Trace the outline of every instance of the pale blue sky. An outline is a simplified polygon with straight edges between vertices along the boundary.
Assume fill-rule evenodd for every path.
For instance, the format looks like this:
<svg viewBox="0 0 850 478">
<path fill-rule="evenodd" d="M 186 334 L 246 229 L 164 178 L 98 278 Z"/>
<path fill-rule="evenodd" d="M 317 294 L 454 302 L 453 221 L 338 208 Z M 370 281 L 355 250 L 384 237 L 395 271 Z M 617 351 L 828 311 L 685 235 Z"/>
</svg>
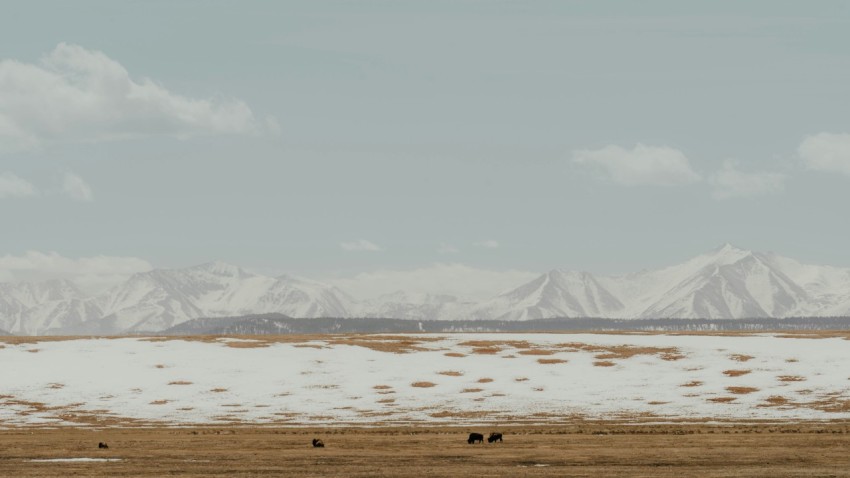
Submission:
<svg viewBox="0 0 850 478">
<path fill-rule="evenodd" d="M 728 242 L 751 249 L 777 252 L 809 262 L 849 266 L 850 136 L 850 92 L 850 3 L 837 2 L 603 2 L 428 1 L 414 2 L 189 2 L 5 2 L 0 20 L 0 56 L 9 71 L 27 74 L 62 43 L 101 53 L 124 68 L 137 84 L 148 78 L 170 94 L 219 105 L 240 101 L 251 110 L 252 122 L 226 127 L 193 117 L 191 123 L 165 106 L 151 114 L 144 103 L 123 107 L 75 102 L 62 107 L 82 109 L 32 118 L 7 106 L 21 97 L 0 81 L 0 116 L 21 127 L 0 138 L 10 145 L 26 136 L 34 142 L 0 149 L 0 175 L 6 174 L 7 194 L 0 194 L 0 256 L 53 251 L 69 259 L 101 255 L 141 258 L 158 267 L 178 267 L 219 259 L 259 269 L 319 277 L 385 268 L 416 268 L 443 261 L 482 268 L 541 271 L 556 267 L 611 273 L 667 265 Z M 805 138 L 821 133 L 838 135 L 819 142 L 808 161 L 798 151 Z M 64 186 L 69 172 L 89 186 L 90 194 Z M 647 147 L 640 173 L 631 170 L 639 142 Z M 380 250 L 349 250 L 342 243 L 373 244 Z M 86 91 L 97 97 L 110 85 L 96 83 Z M 589 161 L 576 161 L 578 151 L 588 151 Z M 673 163 L 654 162 L 668 152 Z M 31 190 L 10 189 L 23 180 Z"/>
</svg>

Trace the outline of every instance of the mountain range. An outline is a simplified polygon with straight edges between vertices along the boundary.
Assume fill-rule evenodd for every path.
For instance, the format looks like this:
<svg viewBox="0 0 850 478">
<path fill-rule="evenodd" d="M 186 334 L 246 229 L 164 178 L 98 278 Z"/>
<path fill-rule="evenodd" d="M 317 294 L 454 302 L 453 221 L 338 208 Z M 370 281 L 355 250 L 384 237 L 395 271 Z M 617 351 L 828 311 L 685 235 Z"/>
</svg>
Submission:
<svg viewBox="0 0 850 478">
<path fill-rule="evenodd" d="M 0 283 L 0 328 L 21 335 L 67 334 L 113 334 L 161 331 L 193 319 L 275 313 L 297 318 L 391 318 L 425 320 L 491 320 L 514 321 L 551 318 L 595 317 L 610 318 L 696 318 L 719 319 L 850 316 L 850 268 L 808 265 L 775 254 L 747 251 L 727 244 L 682 263 L 657 270 L 647 270 L 619 276 L 597 276 L 584 271 L 552 270 L 497 296 L 481 301 L 462 300 L 451 295 L 421 294 L 402 291 L 359 302 L 339 288 L 316 281 L 286 276 L 271 277 L 255 274 L 229 264 L 214 262 L 183 269 L 159 269 L 137 274 L 103 293 L 88 297 L 70 280 L 56 280 L 34 283 Z"/>
</svg>

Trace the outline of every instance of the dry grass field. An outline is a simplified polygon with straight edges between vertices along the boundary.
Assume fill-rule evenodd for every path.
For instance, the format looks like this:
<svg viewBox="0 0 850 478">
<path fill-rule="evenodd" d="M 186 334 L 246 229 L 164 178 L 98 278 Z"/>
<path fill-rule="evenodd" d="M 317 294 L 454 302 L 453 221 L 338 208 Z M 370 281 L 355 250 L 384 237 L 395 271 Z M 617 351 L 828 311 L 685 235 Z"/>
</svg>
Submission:
<svg viewBox="0 0 850 478">
<path fill-rule="evenodd" d="M 439 427 L 356 428 L 324 429 L 238 427 L 85 429 L 0 429 L 0 477 L 51 477 L 180 476 L 197 477 L 316 476 L 333 477 L 412 476 L 532 476 L 677 477 L 700 476 L 727 477 L 794 477 L 850 476 L 850 423 L 710 425 L 701 424 L 643 425 L 591 423 L 570 425 L 498 429 L 505 434 L 504 443 L 467 445 L 466 438 L 469 431 L 490 432 L 490 427 L 443 428 Z M 94 458 L 116 460 L 92 462 L 41 461 L 72 458 Z M 309 443 L 313 437 L 322 438 L 327 447 L 314 449 Z M 98 450 L 100 440 L 109 443 L 109 450 Z"/>
</svg>

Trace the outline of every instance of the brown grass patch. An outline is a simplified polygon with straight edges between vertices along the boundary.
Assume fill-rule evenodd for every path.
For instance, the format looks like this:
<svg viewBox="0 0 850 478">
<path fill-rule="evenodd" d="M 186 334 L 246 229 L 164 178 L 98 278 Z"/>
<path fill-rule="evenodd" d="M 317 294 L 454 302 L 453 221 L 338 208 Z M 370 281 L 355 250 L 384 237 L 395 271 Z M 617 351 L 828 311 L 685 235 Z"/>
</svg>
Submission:
<svg viewBox="0 0 850 478">
<path fill-rule="evenodd" d="M 412 387 L 419 388 L 430 388 L 436 386 L 436 384 L 432 382 L 424 381 L 419 381 L 411 384 Z"/>
<path fill-rule="evenodd" d="M 759 405 L 761 407 L 777 406 L 781 406 L 789 404 L 790 402 L 788 399 L 782 396 L 770 396 L 765 400 L 767 404 Z"/>
<path fill-rule="evenodd" d="M 616 365 L 616 363 L 611 361 L 597 361 L 593 362 L 593 365 L 599 367 L 611 367 Z"/>
<path fill-rule="evenodd" d="M 479 348 L 505 348 L 528 349 L 533 347 L 533 345 L 526 341 L 506 340 L 471 340 L 469 341 L 462 342 L 457 345 L 468 347 Z"/>
<path fill-rule="evenodd" d="M 448 352 L 443 354 L 445 355 L 443 356 L 452 357 L 465 357 L 466 355 L 461 353 L 455 352 Z"/>
<path fill-rule="evenodd" d="M 394 403 L 397 400 L 393 398 L 385 398 L 377 401 L 377 403 L 384 404 Z"/>
<path fill-rule="evenodd" d="M 215 393 L 221 393 L 226 392 L 230 389 L 224 388 L 213 388 L 215 389 L 211 389 L 210 392 Z"/>
<path fill-rule="evenodd" d="M 785 360 L 786 363 L 795 363 L 799 362 L 799 360 L 795 358 L 790 358 Z"/>
<path fill-rule="evenodd" d="M 479 347 L 477 348 L 473 348 L 471 352 L 474 354 L 493 355 L 498 354 L 501 350 L 501 349 L 493 347 Z"/>
<path fill-rule="evenodd" d="M 804 381 L 807 379 L 805 377 L 793 375 L 784 375 L 776 377 L 778 380 L 784 382 L 799 382 Z"/>
<path fill-rule="evenodd" d="M 746 362 L 754 358 L 753 356 L 742 354 L 734 354 L 729 357 L 733 360 L 740 362 Z"/>
<path fill-rule="evenodd" d="M 169 385 L 192 385 L 193 383 L 189 381 L 180 380 L 178 381 L 172 381 L 167 384 Z"/>
<path fill-rule="evenodd" d="M 680 385 L 680 387 L 695 387 L 703 385 L 703 382 L 701 381 L 693 381 Z"/>
<path fill-rule="evenodd" d="M 432 413 L 429 415 L 434 418 L 448 418 L 471 419 L 478 419 L 485 418 L 491 415 L 494 412 L 486 411 L 453 411 L 446 410 Z"/>
<path fill-rule="evenodd" d="M 713 397 L 715 398 L 710 398 L 707 400 L 716 403 L 730 403 L 738 399 L 736 398 L 738 397 Z"/>
<path fill-rule="evenodd" d="M 494 381 L 492 378 L 486 378 L 486 377 L 478 380 L 477 383 L 490 383 Z"/>
<path fill-rule="evenodd" d="M 163 369 L 167 367 L 163 364 L 156 364 L 154 367 L 158 369 Z"/>
<path fill-rule="evenodd" d="M 27 352 L 32 353 L 37 353 L 41 351 L 41 349 L 35 348 L 31 349 L 28 349 Z"/>
<path fill-rule="evenodd" d="M 463 376 L 463 373 L 458 371 L 441 371 L 437 374 L 448 376 L 456 377 Z"/>
<path fill-rule="evenodd" d="M 378 390 L 385 390 L 392 389 L 392 387 L 387 385 L 374 385 L 376 386 L 372 387 L 373 389 Z"/>
<path fill-rule="evenodd" d="M 430 337 L 394 335 L 357 335 L 332 337 L 334 338 L 327 340 L 327 344 L 356 346 L 370 349 L 375 351 L 392 353 L 397 354 L 404 354 L 419 351 L 426 351 L 431 350 L 421 345 L 429 342 L 433 342 L 443 340 L 443 337 Z"/>
<path fill-rule="evenodd" d="M 736 377 L 745 375 L 750 373 L 752 371 L 750 370 L 726 370 L 722 373 L 730 377 Z"/>
<path fill-rule="evenodd" d="M 565 348 L 569 351 L 582 351 L 596 353 L 595 358 L 602 360 L 613 359 L 627 359 L 639 355 L 656 355 L 664 360 L 673 361 L 681 359 L 685 357 L 676 347 L 649 347 L 625 345 L 613 346 L 592 345 L 582 343 L 572 342 L 568 343 L 558 344 L 559 347 Z"/>
<path fill-rule="evenodd" d="M 650 405 L 662 405 L 670 403 L 669 401 L 648 401 L 650 402 L 646 402 Z"/>
<path fill-rule="evenodd" d="M 567 363 L 567 361 L 562 359 L 549 359 L 541 358 L 537 360 L 538 363 L 543 364 L 554 364 Z"/>
<path fill-rule="evenodd" d="M 526 350 L 520 350 L 518 353 L 521 355 L 529 355 L 538 356 L 553 355 L 556 351 L 541 349 L 528 349 Z"/>
<path fill-rule="evenodd" d="M 513 379 L 517 382 L 522 382 L 530 380 L 526 377 L 520 377 Z"/>
<path fill-rule="evenodd" d="M 162 405 L 166 404 L 170 402 L 170 400 L 165 399 L 161 399 L 159 400 L 155 400 L 148 403 L 151 405 Z"/>
<path fill-rule="evenodd" d="M 61 389 L 65 387 L 65 385 L 61 383 L 50 383 L 49 385 L 48 383 L 48 388 L 53 389 Z"/>
<path fill-rule="evenodd" d="M 726 387 L 726 390 L 731 393 L 740 395 L 741 394 L 747 394 L 759 391 L 759 389 L 752 387 L 733 386 L 731 387 Z"/>
<path fill-rule="evenodd" d="M 461 393 L 478 393 L 483 391 L 483 389 L 479 388 L 466 388 L 461 391 Z"/>
</svg>

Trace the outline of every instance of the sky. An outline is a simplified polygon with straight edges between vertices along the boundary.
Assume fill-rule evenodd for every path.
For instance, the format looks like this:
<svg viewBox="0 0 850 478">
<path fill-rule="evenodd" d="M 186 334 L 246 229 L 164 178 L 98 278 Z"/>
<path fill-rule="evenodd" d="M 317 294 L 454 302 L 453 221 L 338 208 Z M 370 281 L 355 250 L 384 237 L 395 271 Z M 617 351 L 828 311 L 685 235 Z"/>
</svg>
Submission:
<svg viewBox="0 0 850 478">
<path fill-rule="evenodd" d="M 5 3 L 0 26 L 0 282 L 80 275 L 99 285 L 151 267 L 178 268 L 220 259 L 263 273 L 341 280 L 368 276 L 397 281 L 404 271 L 416 271 L 421 280 L 501 283 L 558 267 L 612 274 L 670 265 L 728 242 L 749 250 L 772 251 L 810 263 L 850 267 L 850 112 L 850 3 L 838 1 L 591 1 L 118 1 L 75 2 L 13 1 Z"/>
</svg>

